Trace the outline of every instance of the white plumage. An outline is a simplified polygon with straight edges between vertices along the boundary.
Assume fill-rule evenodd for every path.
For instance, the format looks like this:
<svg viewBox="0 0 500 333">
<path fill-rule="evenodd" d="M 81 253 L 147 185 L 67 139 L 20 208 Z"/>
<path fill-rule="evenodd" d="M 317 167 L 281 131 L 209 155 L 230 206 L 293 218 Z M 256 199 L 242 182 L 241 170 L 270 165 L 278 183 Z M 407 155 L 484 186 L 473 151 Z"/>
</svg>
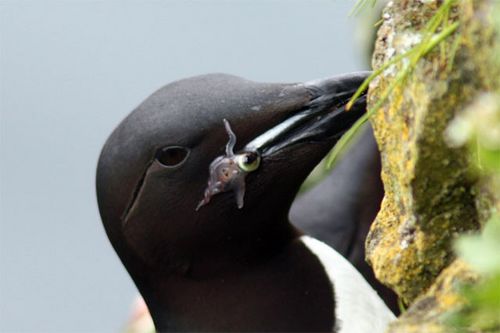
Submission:
<svg viewBox="0 0 500 333">
<path fill-rule="evenodd" d="M 341 255 L 332 248 L 318 240 L 308 236 L 302 236 L 301 240 L 312 253 L 315 254 L 322 264 L 332 284 L 335 297 L 335 302 L 336 328 L 338 333 L 381 333 L 385 332 L 388 324 L 395 319 L 394 315 L 375 291 L 356 269 Z"/>
</svg>

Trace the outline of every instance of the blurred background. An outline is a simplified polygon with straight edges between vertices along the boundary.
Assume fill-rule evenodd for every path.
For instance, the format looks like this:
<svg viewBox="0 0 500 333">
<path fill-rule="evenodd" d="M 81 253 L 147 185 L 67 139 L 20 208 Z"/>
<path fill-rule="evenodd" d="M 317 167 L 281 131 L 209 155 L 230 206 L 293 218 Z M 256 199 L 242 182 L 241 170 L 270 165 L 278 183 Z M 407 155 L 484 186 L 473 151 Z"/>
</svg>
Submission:
<svg viewBox="0 0 500 333">
<path fill-rule="evenodd" d="M 226 72 L 259 81 L 291 82 L 308 80 L 367 68 L 362 42 L 357 41 L 359 19 L 348 17 L 355 1 L 343 0 L 227 0 L 108 1 L 0 0 L 0 332 L 119 332 L 124 326 L 137 290 L 111 247 L 102 228 L 97 208 L 94 187 L 95 168 L 100 149 L 109 134 L 122 118 L 151 93 L 168 82 L 193 75 L 212 72 Z"/>
</svg>

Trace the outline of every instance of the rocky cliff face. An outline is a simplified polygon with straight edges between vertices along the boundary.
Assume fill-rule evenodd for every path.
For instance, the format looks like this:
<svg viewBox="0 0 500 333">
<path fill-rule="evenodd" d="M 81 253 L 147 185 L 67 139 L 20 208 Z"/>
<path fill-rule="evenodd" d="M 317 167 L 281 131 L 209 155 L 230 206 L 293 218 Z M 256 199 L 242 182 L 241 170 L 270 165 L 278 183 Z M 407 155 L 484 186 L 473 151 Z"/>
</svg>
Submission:
<svg viewBox="0 0 500 333">
<path fill-rule="evenodd" d="M 383 22 L 379 30 L 373 57 L 373 67 L 376 69 L 426 40 L 429 23 L 438 15 L 443 15 L 437 29 L 431 34 L 435 35 L 454 24 L 458 24 L 458 28 L 417 62 L 406 79 L 394 87 L 387 100 L 371 119 L 382 157 L 382 177 L 386 193 L 380 211 L 367 239 L 367 259 L 382 282 L 394 289 L 411 308 L 391 327 L 390 332 L 425 332 L 440 331 L 439 317 L 459 302 L 454 291 L 458 283 L 478 279 L 463 262 L 455 260 L 452 249 L 452 241 L 462 233 L 478 229 L 489 215 L 492 200 L 477 176 L 467 148 L 451 148 L 444 134 L 452 119 L 470 105 L 479 94 L 497 89 L 499 69 L 493 45 L 496 35 L 490 14 L 494 0 L 427 1 L 419 0 L 402 0 L 388 3 L 383 15 Z M 411 57 L 407 57 L 384 70 L 370 85 L 369 106 L 374 106 L 401 72 L 412 66 Z M 450 4 L 449 11 L 441 11 L 444 2 Z"/>
</svg>

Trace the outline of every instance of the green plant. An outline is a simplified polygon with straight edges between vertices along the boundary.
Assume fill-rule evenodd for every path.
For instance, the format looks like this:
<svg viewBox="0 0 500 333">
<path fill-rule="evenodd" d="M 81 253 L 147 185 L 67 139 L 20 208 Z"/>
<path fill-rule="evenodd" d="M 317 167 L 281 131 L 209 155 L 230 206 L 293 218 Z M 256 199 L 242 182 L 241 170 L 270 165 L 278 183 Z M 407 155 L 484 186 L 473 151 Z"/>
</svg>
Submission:
<svg viewBox="0 0 500 333">
<path fill-rule="evenodd" d="M 376 5 L 377 1 L 378 0 L 358 0 L 351 11 L 349 15 L 351 16 L 359 14 L 362 11 L 367 7 L 369 6 L 372 8 Z"/>
<path fill-rule="evenodd" d="M 416 45 L 406 52 L 396 56 L 374 71 L 363 83 L 358 89 L 346 106 L 347 112 L 353 104 L 366 90 L 371 82 L 391 66 L 399 66 L 401 69 L 371 108 L 349 129 L 337 143 L 326 159 L 327 168 L 331 168 L 356 136 L 363 124 L 367 122 L 372 115 L 382 107 L 390 95 L 398 87 L 402 87 L 419 62 L 431 51 L 438 45 L 456 31 L 459 26 L 459 22 L 450 23 L 449 18 L 449 13 L 452 6 L 459 0 L 445 0 L 429 21 L 422 31 L 422 40 Z M 359 0 L 353 10 L 354 12 L 358 12 L 369 4 L 375 5 L 376 0 Z M 443 56 L 454 57 L 454 51 L 450 52 L 447 56 L 444 47 L 441 51 Z"/>
<path fill-rule="evenodd" d="M 468 148 L 471 158 L 475 165 L 485 189 L 485 197 L 490 197 L 493 202 L 490 219 L 484 224 L 482 232 L 478 234 L 460 236 L 455 245 L 456 254 L 481 276 L 479 282 L 473 285 L 463 285 L 458 288 L 463 303 L 441 318 L 446 326 L 445 332 L 500 332 L 500 141 L 500 76 L 495 69 L 500 70 L 500 3 L 493 1 L 487 4 L 494 10 L 488 13 L 493 19 L 496 40 L 490 55 L 495 59 L 484 66 L 490 70 L 484 77 L 487 82 L 481 88 L 485 91 L 475 96 L 475 101 L 465 110 L 457 115 L 448 128 L 446 135 L 451 146 L 459 147 L 464 146 Z M 453 72 L 454 60 L 458 50 L 469 42 L 460 34 L 469 27 L 460 27 L 461 22 L 450 19 L 456 12 L 454 6 L 459 5 L 472 11 L 482 4 L 474 1 L 444 0 L 421 32 L 422 39 L 419 43 L 404 53 L 396 55 L 375 71 L 361 86 L 346 107 L 348 109 L 366 90 L 372 81 L 393 65 L 400 71 L 392 77 L 385 78 L 391 80 L 377 100 L 373 101 L 367 113 L 340 140 L 327 158 L 327 166 L 331 167 L 356 135 L 363 124 L 386 103 L 391 95 L 399 92 L 420 62 L 431 52 L 439 52 L 447 73 Z M 359 0 L 353 10 L 354 15 L 366 8 L 375 4 L 376 0 Z M 483 37 L 492 32 L 485 31 L 483 36 L 475 35 L 478 31 L 470 29 L 469 36 Z M 478 15 L 475 19 L 488 20 L 487 15 Z M 444 43 L 453 34 L 454 40 Z"/>
<path fill-rule="evenodd" d="M 458 253 L 472 268 L 481 273 L 482 279 L 478 284 L 461 286 L 460 293 L 464 300 L 464 305 L 449 315 L 444 318 L 447 325 L 455 332 L 500 332 L 500 216 L 496 213 L 487 223 L 480 235 L 474 235 L 464 236 L 457 242 L 456 247 Z"/>
<path fill-rule="evenodd" d="M 469 286 L 462 286 L 460 292 L 464 300 L 464 305 L 445 318 L 445 323 L 456 332 L 500 332 L 500 215 L 497 211 L 493 211 L 492 216 L 478 235 L 465 235 L 458 239 L 455 245 L 457 254 L 475 270 L 481 275 L 482 279 L 478 284 Z M 477 98 L 471 106 L 453 120 L 448 129 L 447 133 L 450 143 L 458 146 L 467 145 L 472 156 L 472 160 L 476 162 L 478 172 L 489 185 L 489 190 L 499 203 L 500 193 L 500 94 L 486 93 Z"/>
</svg>

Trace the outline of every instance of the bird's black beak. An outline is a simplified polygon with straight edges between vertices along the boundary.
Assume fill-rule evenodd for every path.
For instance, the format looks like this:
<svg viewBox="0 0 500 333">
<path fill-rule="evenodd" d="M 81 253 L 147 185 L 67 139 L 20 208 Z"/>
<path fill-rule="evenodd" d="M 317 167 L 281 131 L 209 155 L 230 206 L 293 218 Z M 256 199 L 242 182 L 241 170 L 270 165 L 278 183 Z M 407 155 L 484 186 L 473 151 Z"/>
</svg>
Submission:
<svg viewBox="0 0 500 333">
<path fill-rule="evenodd" d="M 265 157 L 276 153 L 284 149 L 300 143 L 310 143 L 328 141 L 336 142 L 346 130 L 350 128 L 366 111 L 366 92 L 361 95 L 348 111 L 346 105 L 362 83 L 369 76 L 371 72 L 357 72 L 329 78 L 307 82 L 302 85 L 309 93 L 311 97 L 307 103 L 297 111 L 292 113 L 284 120 L 253 139 L 242 149 L 246 151 L 254 151 Z"/>
<path fill-rule="evenodd" d="M 241 150 L 233 151 L 238 136 L 232 130 L 229 121 L 223 120 L 229 137 L 225 155 L 217 157 L 210 165 L 208 182 L 203 198 L 199 203 L 196 210 L 209 203 L 213 195 L 229 191 L 234 192 L 238 208 L 243 208 L 246 184 L 245 179 L 247 175 L 258 169 L 261 157 L 264 162 L 269 158 L 280 159 L 278 155 L 297 152 L 305 145 L 312 143 L 323 143 L 320 149 L 315 149 L 316 154 L 301 154 L 300 170 L 293 175 L 297 179 L 302 178 L 302 174 L 308 172 L 311 166 L 315 165 L 348 128 L 365 113 L 367 96 L 363 93 L 347 112 L 346 106 L 370 72 L 358 72 L 321 80 L 317 80 L 294 86 L 286 92 L 280 93 L 279 97 L 284 96 L 264 110 L 249 119 L 240 119 L 239 126 L 253 129 L 252 133 L 258 133 L 245 138 L 247 143 Z M 282 116 L 278 122 L 274 122 L 266 128 L 267 122 L 263 120 L 276 112 Z M 270 172 L 261 171 L 270 176 Z M 280 108 L 275 105 L 286 105 Z M 247 126 L 241 126 L 246 121 Z M 275 170 L 281 169 L 275 166 Z"/>
</svg>

